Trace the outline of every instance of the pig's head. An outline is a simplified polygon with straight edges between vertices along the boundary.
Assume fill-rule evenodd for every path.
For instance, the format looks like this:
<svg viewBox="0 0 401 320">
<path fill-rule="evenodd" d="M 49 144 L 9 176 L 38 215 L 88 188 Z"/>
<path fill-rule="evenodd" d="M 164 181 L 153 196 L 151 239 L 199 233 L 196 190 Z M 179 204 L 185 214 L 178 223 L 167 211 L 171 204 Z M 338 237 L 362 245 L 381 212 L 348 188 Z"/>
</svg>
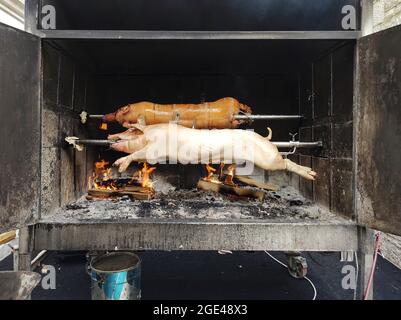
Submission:
<svg viewBox="0 0 401 320">
<path fill-rule="evenodd" d="M 116 122 L 123 123 L 125 122 L 129 119 L 126 119 L 129 113 L 130 109 L 130 105 L 126 105 L 118 109 L 116 112 L 107 114 L 103 116 L 103 121 L 106 122 L 113 122 L 118 121 Z"/>
</svg>

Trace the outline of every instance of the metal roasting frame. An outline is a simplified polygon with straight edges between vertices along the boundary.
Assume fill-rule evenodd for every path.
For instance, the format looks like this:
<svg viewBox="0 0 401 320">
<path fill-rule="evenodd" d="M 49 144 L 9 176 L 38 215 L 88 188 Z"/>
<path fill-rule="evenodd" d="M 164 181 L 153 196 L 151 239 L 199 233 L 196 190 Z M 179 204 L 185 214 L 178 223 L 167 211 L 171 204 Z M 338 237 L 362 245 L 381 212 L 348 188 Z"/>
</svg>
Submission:
<svg viewBox="0 0 401 320">
<path fill-rule="evenodd" d="M 18 258 L 18 270 L 31 270 L 31 253 L 35 250 L 112 250 L 116 249 L 143 250 L 264 250 L 291 251 L 331 251 L 346 252 L 353 251 L 357 253 L 359 265 L 358 282 L 358 297 L 362 298 L 367 282 L 373 258 L 373 231 L 352 221 L 340 218 L 329 222 L 300 222 L 259 220 L 255 222 L 243 221 L 194 221 L 186 220 L 172 221 L 139 219 L 123 221 L 67 221 L 47 220 L 43 217 L 36 222 L 22 228 L 20 232 L 20 242 Z M 157 31 L 71 30 L 37 30 L 37 18 L 39 14 L 39 0 L 25 0 L 25 30 L 44 39 L 139 39 L 147 40 L 158 39 L 194 39 L 198 40 L 241 39 L 247 40 L 256 39 L 262 40 L 289 39 L 358 39 L 369 26 L 365 14 L 371 10 L 362 10 L 362 31 L 267 31 L 249 32 L 227 31 Z"/>
<path fill-rule="evenodd" d="M 110 30 L 37 30 L 36 34 L 42 38 L 51 39 L 78 39 L 115 40 L 281 40 L 305 40 L 309 39 L 320 40 L 356 39 L 361 35 L 360 31 L 241 31 L 158 31 Z"/>
</svg>

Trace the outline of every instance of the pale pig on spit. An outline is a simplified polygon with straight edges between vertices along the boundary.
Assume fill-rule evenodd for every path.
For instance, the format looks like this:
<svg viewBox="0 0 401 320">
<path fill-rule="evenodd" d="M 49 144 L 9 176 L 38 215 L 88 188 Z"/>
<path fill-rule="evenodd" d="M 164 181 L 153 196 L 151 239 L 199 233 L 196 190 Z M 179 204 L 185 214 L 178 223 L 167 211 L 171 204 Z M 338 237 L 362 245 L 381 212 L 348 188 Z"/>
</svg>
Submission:
<svg viewBox="0 0 401 320">
<path fill-rule="evenodd" d="M 229 163 L 240 164 L 245 162 L 250 162 L 266 170 L 287 170 L 310 180 L 315 180 L 316 174 L 311 168 L 299 165 L 288 159 L 284 159 L 274 144 L 270 142 L 271 134 L 266 138 L 252 131 L 237 129 L 217 129 L 209 130 L 193 129 L 172 123 L 168 124 L 159 124 L 146 126 L 136 125 L 122 133 L 110 135 L 107 139 L 114 140 L 120 140 L 110 146 L 115 150 L 130 154 L 119 159 L 114 164 L 123 173 L 132 162 L 147 162 L 154 163 L 173 160 L 183 164 L 194 163 Z"/>
</svg>

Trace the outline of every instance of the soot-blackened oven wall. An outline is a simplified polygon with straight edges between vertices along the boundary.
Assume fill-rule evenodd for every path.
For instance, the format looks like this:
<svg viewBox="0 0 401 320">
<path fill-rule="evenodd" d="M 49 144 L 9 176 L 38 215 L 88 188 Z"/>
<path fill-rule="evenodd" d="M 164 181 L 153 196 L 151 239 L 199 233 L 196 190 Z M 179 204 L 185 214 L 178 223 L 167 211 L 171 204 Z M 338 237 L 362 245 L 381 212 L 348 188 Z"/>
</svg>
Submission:
<svg viewBox="0 0 401 320">
<path fill-rule="evenodd" d="M 83 126 L 80 121 L 78 115 L 81 110 L 86 110 L 90 112 L 95 110 L 94 99 L 95 92 L 94 83 L 89 71 L 82 63 L 54 44 L 44 42 L 42 52 L 43 77 L 42 82 L 42 123 L 41 186 L 41 211 L 42 215 L 50 214 L 55 209 L 81 196 L 86 190 L 86 179 L 93 166 L 95 154 L 94 150 L 88 149 L 79 152 L 67 145 L 63 139 L 67 136 L 90 137 L 96 130 L 91 124 Z"/>
<path fill-rule="evenodd" d="M 78 114 L 82 109 L 95 114 L 111 112 L 128 103 L 146 100 L 161 103 L 198 103 L 202 101 L 212 101 L 225 96 L 231 96 L 251 106 L 254 114 L 304 114 L 302 121 L 294 120 L 258 121 L 247 127 L 265 136 L 267 126 L 273 128 L 273 141 L 289 141 L 289 133 L 299 132 L 300 141 L 323 140 L 323 148 L 314 150 L 300 150 L 290 158 L 301 164 L 310 166 L 320 175 L 314 183 L 286 173 L 261 175 L 260 171 L 254 172 L 260 180 L 265 178 L 283 185 L 290 184 L 298 188 L 308 198 L 340 214 L 352 217 L 352 113 L 354 42 L 320 41 L 188 41 L 184 43 L 179 41 L 70 41 L 43 42 L 43 81 L 42 214 L 46 214 L 85 193 L 87 176 L 91 174 L 94 162 L 99 156 L 112 161 L 122 155 L 103 148 L 87 147 L 81 153 L 65 146 L 63 138 L 70 135 L 89 138 L 105 138 L 107 133 L 98 129 L 99 121 L 91 121 L 85 125 L 80 124 Z M 177 187 L 194 187 L 197 179 L 206 173 L 198 166 L 175 166 L 161 165 L 156 171 Z M 111 125 L 109 132 L 124 131 L 119 125 Z"/>
</svg>

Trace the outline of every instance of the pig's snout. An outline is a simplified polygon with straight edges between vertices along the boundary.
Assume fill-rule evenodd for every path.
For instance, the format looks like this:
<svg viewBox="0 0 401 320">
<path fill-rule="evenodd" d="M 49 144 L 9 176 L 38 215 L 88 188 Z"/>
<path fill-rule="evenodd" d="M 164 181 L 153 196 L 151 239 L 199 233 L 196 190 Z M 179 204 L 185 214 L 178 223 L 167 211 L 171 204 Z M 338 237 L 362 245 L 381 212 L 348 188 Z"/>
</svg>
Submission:
<svg viewBox="0 0 401 320">
<path fill-rule="evenodd" d="M 116 120 L 116 113 L 114 112 L 115 113 L 110 113 L 103 116 L 103 122 L 115 122 Z"/>
<path fill-rule="evenodd" d="M 116 151 L 125 152 L 127 151 L 127 143 L 126 141 L 124 142 L 117 142 L 111 145 L 111 148 Z"/>
</svg>

